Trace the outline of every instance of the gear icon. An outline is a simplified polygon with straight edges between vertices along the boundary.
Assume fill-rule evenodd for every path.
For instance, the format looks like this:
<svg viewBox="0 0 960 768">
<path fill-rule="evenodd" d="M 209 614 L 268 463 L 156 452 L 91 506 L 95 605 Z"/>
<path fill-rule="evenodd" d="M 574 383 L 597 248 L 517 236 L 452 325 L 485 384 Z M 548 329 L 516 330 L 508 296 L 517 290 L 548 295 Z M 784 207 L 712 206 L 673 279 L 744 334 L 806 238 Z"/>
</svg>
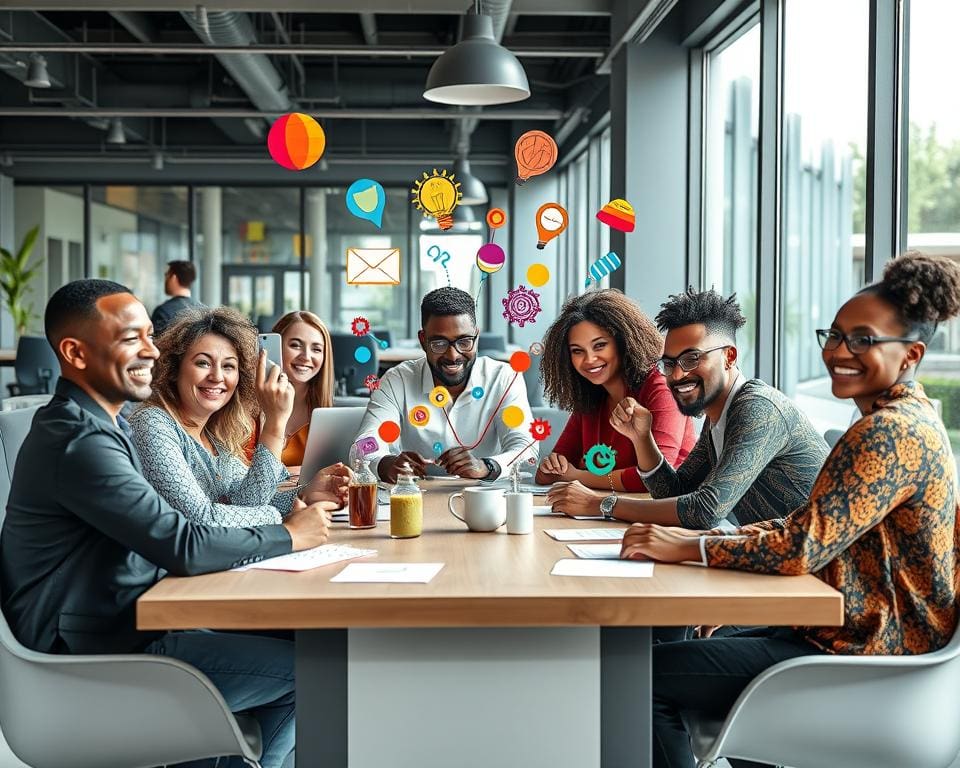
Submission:
<svg viewBox="0 0 960 768">
<path fill-rule="evenodd" d="M 372 374 L 369 374 L 364 378 L 363 383 L 368 389 L 371 393 L 379 388 L 380 385 L 378 377 Z"/>
<path fill-rule="evenodd" d="M 596 444 L 589 449 L 585 456 L 585 464 L 587 469 L 592 473 L 599 476 L 604 476 L 608 474 L 615 468 L 617 451 L 606 444 Z"/>
<path fill-rule="evenodd" d="M 358 316 L 351 322 L 351 331 L 355 336 L 360 337 L 367 335 L 370 331 L 370 323 L 364 316 Z"/>
<path fill-rule="evenodd" d="M 551 428 L 550 424 L 547 420 L 534 418 L 530 426 L 530 432 L 534 440 L 538 441 L 542 441 L 551 435 Z"/>
<path fill-rule="evenodd" d="M 539 300 L 540 294 L 521 285 L 517 288 L 510 290 L 506 298 L 502 299 L 504 310 L 502 316 L 510 322 L 522 328 L 528 322 L 536 322 L 536 317 L 542 310 Z"/>
</svg>

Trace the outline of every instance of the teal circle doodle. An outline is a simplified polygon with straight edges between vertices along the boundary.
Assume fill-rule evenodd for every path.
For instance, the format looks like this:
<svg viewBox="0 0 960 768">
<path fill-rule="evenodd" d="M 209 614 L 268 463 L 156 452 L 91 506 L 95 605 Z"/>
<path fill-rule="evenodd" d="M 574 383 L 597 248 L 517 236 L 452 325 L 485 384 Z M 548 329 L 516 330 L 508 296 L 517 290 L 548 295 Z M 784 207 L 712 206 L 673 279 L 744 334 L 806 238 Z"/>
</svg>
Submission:
<svg viewBox="0 0 960 768">
<path fill-rule="evenodd" d="M 481 386 L 476 386 L 471 390 L 471 394 L 473 398 L 479 400 L 484 396 L 484 390 Z"/>
</svg>

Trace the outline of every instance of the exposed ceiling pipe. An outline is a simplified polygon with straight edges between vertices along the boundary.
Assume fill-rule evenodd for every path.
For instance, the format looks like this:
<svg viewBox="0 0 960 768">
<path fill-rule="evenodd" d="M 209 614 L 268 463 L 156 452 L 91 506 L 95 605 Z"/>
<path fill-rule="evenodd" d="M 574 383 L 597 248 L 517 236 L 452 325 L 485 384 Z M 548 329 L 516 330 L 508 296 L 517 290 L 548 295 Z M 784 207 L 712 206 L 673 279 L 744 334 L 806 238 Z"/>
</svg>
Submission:
<svg viewBox="0 0 960 768">
<path fill-rule="evenodd" d="M 287 92 L 287 87 L 280 75 L 265 54 L 251 52 L 244 56 L 216 55 L 220 62 L 258 110 L 282 114 L 292 111 L 294 106 Z M 253 22 L 247 14 L 228 11 L 207 11 L 205 26 L 195 12 L 181 11 L 182 16 L 202 41 L 210 46 L 251 46 L 257 43 Z"/>
<path fill-rule="evenodd" d="M 378 42 L 378 32 L 374 13 L 367 12 L 359 13 L 361 26 L 365 42 L 370 46 L 376 46 Z"/>
<path fill-rule="evenodd" d="M 124 29 L 141 43 L 153 43 L 157 38 L 155 25 L 153 21 L 146 13 L 131 11 L 117 11 L 109 11 L 111 17 L 119 23 Z"/>
<path fill-rule="evenodd" d="M 467 117 L 460 120 L 454 124 L 451 140 L 451 146 L 457 158 L 467 159 L 470 151 L 471 138 L 479 123 L 479 119 Z M 508 21 L 513 0 L 485 0 L 482 4 L 481 9 L 485 15 L 491 16 L 492 21 L 494 38 L 497 43 L 501 42 Z M 480 109 L 470 110 L 475 113 L 479 113 Z"/>
<path fill-rule="evenodd" d="M 214 118 L 246 119 L 251 118 L 271 119 L 285 113 L 277 111 L 262 111 L 245 109 L 123 108 L 107 107 L 85 108 L 56 108 L 0 107 L 0 117 L 42 117 L 46 118 L 73 117 L 125 118 L 138 117 L 179 119 Z M 417 120 L 427 119 L 454 120 L 476 120 L 471 113 L 461 113 L 438 108 L 408 109 L 391 110 L 382 108 L 346 109 L 310 109 L 310 114 L 315 117 L 332 119 Z M 483 120 L 559 120 L 566 116 L 560 109 L 501 109 L 483 112 Z"/>
<path fill-rule="evenodd" d="M 117 54 L 136 55 L 208 55 L 245 58 L 254 55 L 281 55 L 319 57 L 364 57 L 435 58 L 448 50 L 441 46 L 367 46 L 317 45 L 299 44 L 288 46 L 251 44 L 247 45 L 220 44 L 207 46 L 190 44 L 60 43 L 31 42 L 23 43 L 0 44 L 0 53 L 75 53 L 91 55 Z M 607 54 L 607 49 L 588 47 L 512 47 L 511 52 L 519 58 L 578 58 L 601 59 Z"/>
<path fill-rule="evenodd" d="M 149 15 L 141 12 L 127 11 L 111 11 L 110 15 L 133 36 L 142 43 L 150 44 L 156 41 L 158 36 L 156 27 Z M 262 121 L 246 121 L 224 120 L 217 118 L 212 120 L 221 132 L 236 143 L 243 144 L 258 143 L 262 140 L 264 133 Z M 185 100 L 193 107 L 202 108 L 211 106 L 211 96 L 208 89 L 190 88 L 189 98 Z"/>
</svg>

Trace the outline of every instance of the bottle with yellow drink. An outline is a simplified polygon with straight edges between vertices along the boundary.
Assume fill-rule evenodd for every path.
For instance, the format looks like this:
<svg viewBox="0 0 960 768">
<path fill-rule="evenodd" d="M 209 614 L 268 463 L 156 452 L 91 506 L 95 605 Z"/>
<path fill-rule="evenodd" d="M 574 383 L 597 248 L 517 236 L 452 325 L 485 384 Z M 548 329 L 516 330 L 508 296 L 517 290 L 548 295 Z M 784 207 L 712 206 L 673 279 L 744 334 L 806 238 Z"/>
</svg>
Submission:
<svg viewBox="0 0 960 768">
<path fill-rule="evenodd" d="M 390 525 L 390 534 L 392 538 L 411 538 L 420 536 L 422 532 L 423 516 L 423 508 L 422 493 L 416 483 L 410 465 L 405 463 L 399 470 L 398 481 L 390 491 L 390 506 L 391 510 Z"/>
</svg>

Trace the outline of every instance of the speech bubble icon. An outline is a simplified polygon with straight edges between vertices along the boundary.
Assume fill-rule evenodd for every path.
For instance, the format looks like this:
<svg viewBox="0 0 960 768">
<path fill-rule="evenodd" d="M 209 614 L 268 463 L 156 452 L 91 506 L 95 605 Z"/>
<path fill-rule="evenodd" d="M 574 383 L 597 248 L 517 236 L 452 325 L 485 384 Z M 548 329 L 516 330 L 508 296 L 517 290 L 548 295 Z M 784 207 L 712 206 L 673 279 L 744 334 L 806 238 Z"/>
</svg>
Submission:
<svg viewBox="0 0 960 768">
<path fill-rule="evenodd" d="M 380 183 L 371 179 L 363 178 L 355 181 L 348 187 L 345 198 L 346 206 L 351 214 L 359 218 L 373 222 L 379 229 L 382 225 L 382 220 L 386 199 L 385 191 Z"/>
</svg>

